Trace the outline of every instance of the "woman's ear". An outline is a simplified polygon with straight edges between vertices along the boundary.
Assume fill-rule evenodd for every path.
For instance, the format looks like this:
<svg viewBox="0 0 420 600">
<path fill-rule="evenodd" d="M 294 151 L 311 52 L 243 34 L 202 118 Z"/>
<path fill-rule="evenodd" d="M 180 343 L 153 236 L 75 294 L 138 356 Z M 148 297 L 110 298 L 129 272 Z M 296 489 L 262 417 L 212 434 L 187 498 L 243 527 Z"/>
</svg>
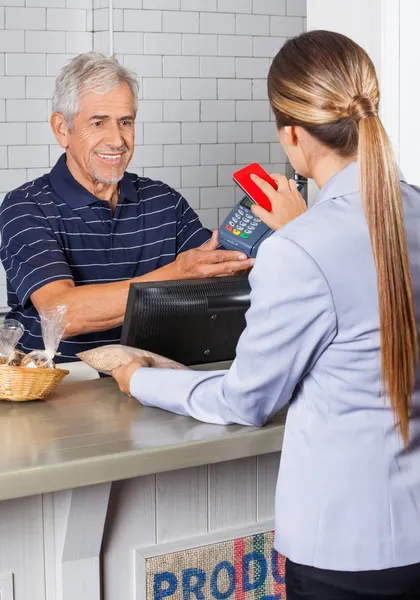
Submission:
<svg viewBox="0 0 420 600">
<path fill-rule="evenodd" d="M 297 127 L 293 125 L 291 126 L 286 126 L 283 128 L 287 141 L 290 146 L 297 146 L 298 142 Z"/>
</svg>

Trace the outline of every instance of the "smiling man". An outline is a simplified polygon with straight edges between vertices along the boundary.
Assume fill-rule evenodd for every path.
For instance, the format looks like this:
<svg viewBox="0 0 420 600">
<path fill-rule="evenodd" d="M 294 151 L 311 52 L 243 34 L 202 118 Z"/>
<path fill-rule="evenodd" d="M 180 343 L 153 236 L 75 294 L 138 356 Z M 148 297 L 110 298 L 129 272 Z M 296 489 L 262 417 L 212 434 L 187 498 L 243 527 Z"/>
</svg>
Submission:
<svg viewBox="0 0 420 600">
<path fill-rule="evenodd" d="M 111 58 L 95 53 L 88 53 L 77 57 L 62 69 L 56 81 L 52 104 L 51 125 L 57 141 L 65 152 L 49 174 L 25 184 L 7 195 L 0 209 L 1 259 L 6 271 L 10 311 L 8 317 L 21 321 L 26 328 L 20 347 L 26 352 L 43 347 L 39 311 L 61 305 L 67 305 L 69 326 L 59 348 L 61 361 L 73 360 L 78 352 L 97 346 L 119 341 L 130 282 L 195 278 L 232 273 L 250 268 L 252 262 L 238 252 L 218 250 L 217 238 L 202 226 L 197 216 L 180 194 L 164 183 L 126 172 L 134 150 L 138 86 L 135 75 Z"/>
</svg>

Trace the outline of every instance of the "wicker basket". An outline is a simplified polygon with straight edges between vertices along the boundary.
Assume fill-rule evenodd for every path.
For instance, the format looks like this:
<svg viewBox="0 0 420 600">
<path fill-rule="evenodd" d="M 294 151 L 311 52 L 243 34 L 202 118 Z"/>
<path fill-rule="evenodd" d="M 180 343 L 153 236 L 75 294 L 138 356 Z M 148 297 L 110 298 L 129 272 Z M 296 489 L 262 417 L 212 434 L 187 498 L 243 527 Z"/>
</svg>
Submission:
<svg viewBox="0 0 420 600">
<path fill-rule="evenodd" d="M 27 368 L 11 366 L 0 366 L 0 400 L 5 400 L 18 402 L 45 399 L 69 372 L 68 370 L 56 368 L 55 369 L 43 368 Z"/>
</svg>

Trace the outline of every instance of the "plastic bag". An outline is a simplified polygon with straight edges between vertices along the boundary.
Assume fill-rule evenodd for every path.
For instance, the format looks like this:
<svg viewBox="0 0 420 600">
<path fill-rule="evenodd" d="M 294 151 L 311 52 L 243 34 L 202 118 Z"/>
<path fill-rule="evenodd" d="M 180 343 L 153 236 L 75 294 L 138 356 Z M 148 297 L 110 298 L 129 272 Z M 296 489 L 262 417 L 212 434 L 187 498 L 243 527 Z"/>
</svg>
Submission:
<svg viewBox="0 0 420 600">
<path fill-rule="evenodd" d="M 23 354 L 15 349 L 17 344 L 24 332 L 24 327 L 19 321 L 12 319 L 7 319 L 0 327 L 0 362 L 8 366 L 16 366 L 20 364 L 20 361 Z"/>
<path fill-rule="evenodd" d="M 57 354 L 57 350 L 68 324 L 64 317 L 67 311 L 67 306 L 57 306 L 56 308 L 40 311 L 41 329 L 45 350 L 35 350 L 31 352 L 22 359 L 21 367 L 51 368 L 55 368 L 55 364 L 52 358 Z"/>
<path fill-rule="evenodd" d="M 77 354 L 77 357 L 99 372 L 107 375 L 111 375 L 113 369 L 128 364 L 133 361 L 137 360 L 147 367 L 177 369 L 188 369 L 185 366 L 160 355 L 144 350 L 118 344 L 112 344 L 81 352 Z"/>
</svg>

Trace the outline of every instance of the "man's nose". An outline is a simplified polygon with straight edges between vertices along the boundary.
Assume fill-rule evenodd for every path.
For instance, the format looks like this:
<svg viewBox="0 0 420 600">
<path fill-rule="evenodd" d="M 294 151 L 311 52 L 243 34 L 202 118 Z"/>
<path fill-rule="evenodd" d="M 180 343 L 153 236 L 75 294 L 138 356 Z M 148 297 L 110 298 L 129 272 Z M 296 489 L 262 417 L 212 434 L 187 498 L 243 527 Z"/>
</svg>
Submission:
<svg viewBox="0 0 420 600">
<path fill-rule="evenodd" d="M 118 149 L 125 145 L 120 129 L 119 124 L 110 122 L 107 128 L 105 141 L 108 146 L 113 148 Z"/>
</svg>

